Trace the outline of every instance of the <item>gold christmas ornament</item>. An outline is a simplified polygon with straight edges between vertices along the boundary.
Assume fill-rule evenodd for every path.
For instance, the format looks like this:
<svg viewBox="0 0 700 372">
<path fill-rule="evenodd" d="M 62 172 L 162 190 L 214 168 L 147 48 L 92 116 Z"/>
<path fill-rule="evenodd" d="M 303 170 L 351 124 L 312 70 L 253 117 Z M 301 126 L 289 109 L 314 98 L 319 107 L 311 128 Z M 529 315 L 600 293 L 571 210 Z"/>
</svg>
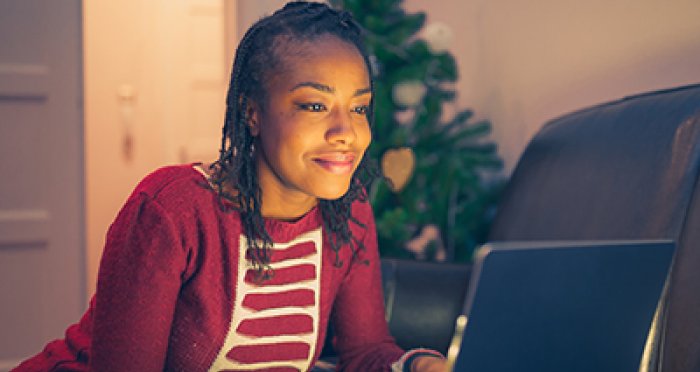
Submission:
<svg viewBox="0 0 700 372">
<path fill-rule="evenodd" d="M 381 161 L 381 167 L 383 175 L 388 179 L 390 188 L 394 193 L 401 191 L 410 179 L 413 173 L 415 165 L 415 155 L 411 148 L 403 147 L 404 148 L 390 149 L 383 154 Z"/>
</svg>

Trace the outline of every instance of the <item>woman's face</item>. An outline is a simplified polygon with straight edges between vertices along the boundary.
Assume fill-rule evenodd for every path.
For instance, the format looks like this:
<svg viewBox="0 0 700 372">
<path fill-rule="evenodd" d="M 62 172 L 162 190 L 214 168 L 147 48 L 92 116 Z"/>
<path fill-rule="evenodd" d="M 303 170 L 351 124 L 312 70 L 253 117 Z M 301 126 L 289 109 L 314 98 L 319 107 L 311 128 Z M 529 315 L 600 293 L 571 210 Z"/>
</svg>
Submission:
<svg viewBox="0 0 700 372">
<path fill-rule="evenodd" d="M 266 100 L 263 105 L 253 103 L 251 117 L 251 131 L 257 138 L 256 158 L 259 180 L 263 195 L 263 210 L 273 207 L 270 203 L 314 205 L 318 199 L 338 199 L 347 192 L 353 174 L 360 162 L 371 140 L 370 129 L 366 114 L 371 100 L 370 83 L 367 69 L 361 54 L 353 45 L 332 36 L 323 36 L 310 41 L 295 41 L 295 53 L 280 56 L 282 68 L 271 72 L 266 83 Z"/>
</svg>

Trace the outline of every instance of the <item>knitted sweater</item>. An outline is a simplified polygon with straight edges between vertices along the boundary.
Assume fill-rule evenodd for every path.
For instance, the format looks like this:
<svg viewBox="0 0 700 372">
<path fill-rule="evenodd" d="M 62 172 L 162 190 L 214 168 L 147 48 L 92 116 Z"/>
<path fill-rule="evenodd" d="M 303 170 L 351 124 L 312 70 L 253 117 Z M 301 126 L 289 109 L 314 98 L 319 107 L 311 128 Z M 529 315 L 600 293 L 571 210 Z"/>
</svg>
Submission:
<svg viewBox="0 0 700 372">
<path fill-rule="evenodd" d="M 17 371 L 249 371 L 303 371 L 309 369 L 320 354 L 328 322 L 332 321 L 336 331 L 335 348 L 339 355 L 339 370 L 362 371 L 387 371 L 403 354 L 390 337 L 384 317 L 379 260 L 372 211 L 368 203 L 353 203 L 353 214 L 366 228 L 350 223 L 353 236 L 362 241 L 365 248 L 354 261 L 347 246 L 340 250 L 341 267 L 335 267 L 335 254 L 330 248 L 323 232 L 320 212 L 316 207 L 295 223 L 266 219 L 266 227 L 275 244 L 272 253 L 273 279 L 257 283 L 245 257 L 246 244 L 239 213 L 221 208 L 222 203 L 202 174 L 190 166 L 171 166 L 156 171 L 144 179 L 131 195 L 109 230 L 99 272 L 96 294 L 82 320 L 67 330 L 65 339 L 51 342 L 43 351 L 18 367 Z"/>
</svg>

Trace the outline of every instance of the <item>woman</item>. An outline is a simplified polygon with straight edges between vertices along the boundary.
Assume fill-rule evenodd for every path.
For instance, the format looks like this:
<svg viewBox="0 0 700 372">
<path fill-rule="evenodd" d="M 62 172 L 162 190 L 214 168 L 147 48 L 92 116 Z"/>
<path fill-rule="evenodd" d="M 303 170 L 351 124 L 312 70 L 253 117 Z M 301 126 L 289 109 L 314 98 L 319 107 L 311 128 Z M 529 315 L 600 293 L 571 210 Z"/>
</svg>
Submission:
<svg viewBox="0 0 700 372">
<path fill-rule="evenodd" d="M 211 165 L 170 166 L 153 172 L 138 185 L 109 230 L 101 263 L 96 294 L 81 322 L 68 328 L 65 340 L 52 341 L 43 352 L 19 366 L 17 371 L 205 371 L 265 370 L 270 371 L 302 371 L 311 369 L 319 356 L 329 321 L 333 323 L 340 370 L 359 371 L 409 370 L 443 371 L 445 361 L 436 351 L 424 350 L 402 351 L 388 334 L 384 314 L 374 222 L 362 181 L 370 177 L 364 154 L 371 140 L 372 87 L 368 59 L 361 42 L 360 31 L 348 13 L 336 11 L 323 4 L 295 2 L 252 25 L 237 48 L 228 95 L 220 158 Z"/>
</svg>

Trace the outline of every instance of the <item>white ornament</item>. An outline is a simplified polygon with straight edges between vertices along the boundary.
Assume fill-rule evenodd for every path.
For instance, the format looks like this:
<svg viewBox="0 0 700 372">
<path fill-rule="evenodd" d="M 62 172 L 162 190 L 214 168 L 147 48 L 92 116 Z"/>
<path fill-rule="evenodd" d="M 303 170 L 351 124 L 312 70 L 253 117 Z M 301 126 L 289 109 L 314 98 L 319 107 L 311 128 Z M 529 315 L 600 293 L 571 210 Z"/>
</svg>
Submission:
<svg viewBox="0 0 700 372">
<path fill-rule="evenodd" d="M 451 29 L 446 24 L 439 22 L 428 24 L 424 30 L 423 36 L 426 41 L 431 52 L 436 53 L 441 53 L 447 51 L 453 40 L 453 34 Z"/>
<path fill-rule="evenodd" d="M 439 227 L 432 224 L 430 224 L 423 227 L 419 235 L 406 243 L 404 248 L 413 253 L 418 260 L 425 260 L 427 257 L 427 249 L 430 243 L 435 243 L 436 247 L 436 251 L 434 253 L 434 260 L 440 262 L 446 261 L 446 252 L 441 240 Z"/>
<path fill-rule="evenodd" d="M 403 110 L 397 110 L 394 114 L 394 118 L 399 125 L 404 126 L 408 126 L 413 123 L 416 115 L 416 110 L 413 108 Z"/>
<path fill-rule="evenodd" d="M 406 81 L 398 83 L 393 87 L 392 94 L 395 102 L 400 105 L 410 107 L 418 105 L 422 100 L 426 93 L 427 89 L 425 85 L 420 81 L 416 80 Z"/>
</svg>

